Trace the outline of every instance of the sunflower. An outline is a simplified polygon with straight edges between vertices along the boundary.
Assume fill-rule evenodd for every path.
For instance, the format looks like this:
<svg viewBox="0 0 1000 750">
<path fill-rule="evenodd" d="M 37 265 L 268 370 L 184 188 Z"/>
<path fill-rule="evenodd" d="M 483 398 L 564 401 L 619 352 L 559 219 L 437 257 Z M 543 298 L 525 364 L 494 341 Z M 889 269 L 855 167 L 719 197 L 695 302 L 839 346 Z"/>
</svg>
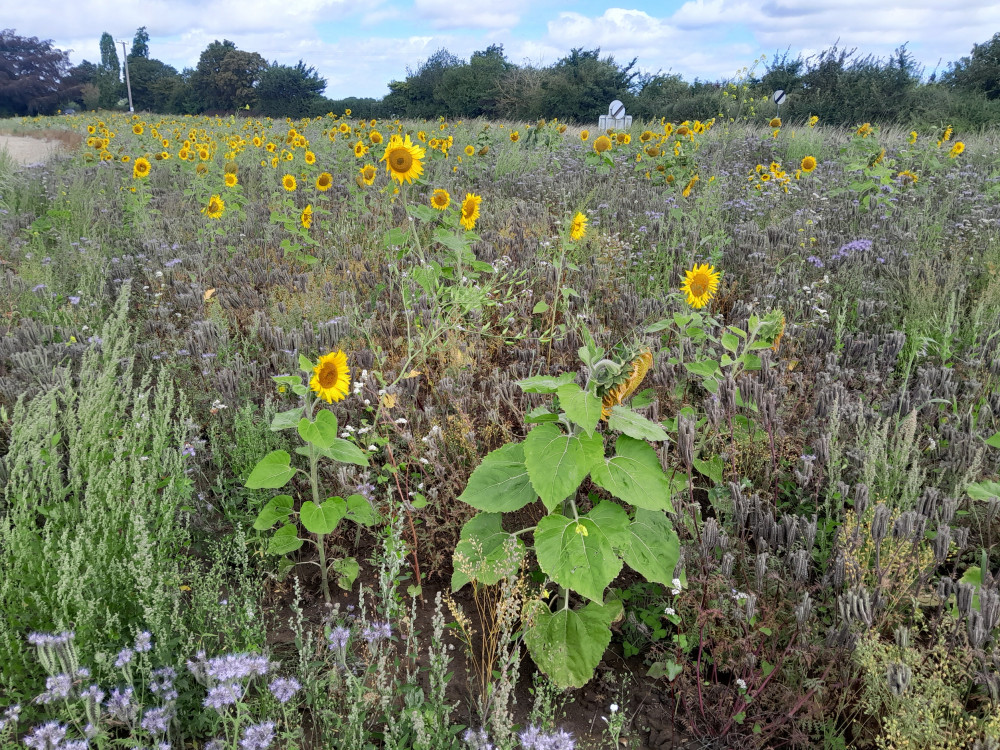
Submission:
<svg viewBox="0 0 1000 750">
<path fill-rule="evenodd" d="M 809 118 L 808 123 L 808 127 L 813 128 L 817 124 L 819 120 L 818 116 L 813 115 Z"/>
<path fill-rule="evenodd" d="M 132 132 L 136 135 L 142 135 L 144 131 L 143 124 L 136 123 L 132 128 Z"/>
<path fill-rule="evenodd" d="M 306 164 L 311 165 L 315 164 L 316 160 L 316 155 L 312 152 L 307 150 L 304 155 L 304 159 Z"/>
<path fill-rule="evenodd" d="M 431 194 L 430 203 L 432 207 L 440 211 L 446 210 L 450 204 L 451 201 L 449 193 L 444 189 L 437 189 Z"/>
<path fill-rule="evenodd" d="M 479 156 L 485 156 L 488 154 L 489 150 L 489 146 L 487 145 L 481 148 L 478 153 Z"/>
<path fill-rule="evenodd" d="M 369 134 L 369 139 L 373 145 L 380 145 L 383 141 L 383 137 L 381 133 L 373 130 Z"/>
<path fill-rule="evenodd" d="M 859 137 L 866 138 L 873 133 L 873 129 L 870 123 L 866 122 L 857 128 L 856 133 Z"/>
<path fill-rule="evenodd" d="M 686 301 L 691 306 L 697 309 L 705 306 L 715 295 L 718 288 L 719 279 L 721 274 L 708 264 L 696 265 L 690 270 L 685 272 L 685 279 L 681 286 L 681 291 L 687 295 Z"/>
<path fill-rule="evenodd" d="M 689 136 L 690 132 L 689 128 L 685 125 L 682 125 L 678 127 L 676 132 L 679 137 L 684 137 Z"/>
<path fill-rule="evenodd" d="M 133 167 L 133 178 L 144 178 L 149 175 L 151 167 L 150 163 L 145 157 L 140 157 L 135 160 Z"/>
<path fill-rule="evenodd" d="M 460 224 L 467 230 L 471 231 L 480 215 L 481 196 L 468 193 L 467 194 L 461 205 L 461 215 Z"/>
<path fill-rule="evenodd" d="M 272 142 L 268 142 L 265 147 L 267 152 L 271 153 L 275 153 L 275 152 L 277 148 L 276 144 Z"/>
<path fill-rule="evenodd" d="M 296 180 L 294 176 L 290 174 L 286 174 L 282 179 L 282 185 L 285 190 L 289 192 L 294 192 L 297 188 L 297 184 Z"/>
<path fill-rule="evenodd" d="M 199 158 L 203 161 L 207 161 L 211 158 L 211 154 L 207 148 L 202 148 L 198 150 L 198 154 Z"/>
<path fill-rule="evenodd" d="M 316 187 L 319 191 L 324 192 L 332 186 L 332 175 L 327 172 L 323 172 L 318 177 L 316 181 Z"/>
<path fill-rule="evenodd" d="M 346 354 L 339 350 L 325 355 L 321 356 L 313 371 L 313 375 L 310 381 L 310 388 L 317 394 L 319 398 L 329 403 L 342 400 L 346 397 L 350 386 L 350 377 Z"/>
<path fill-rule="evenodd" d="M 898 172 L 897 177 L 903 185 L 909 184 L 910 185 L 915 185 L 918 181 L 918 176 L 910 170 L 905 170 Z"/>
<path fill-rule="evenodd" d="M 272 169 L 276 169 L 278 165 L 279 161 L 278 157 L 274 157 L 270 160 L 270 164 L 272 168 Z"/>
<path fill-rule="evenodd" d="M 224 176 L 225 186 L 230 188 L 235 187 L 238 183 L 238 178 L 236 174 L 228 173 Z"/>
<path fill-rule="evenodd" d="M 685 198 L 689 198 L 694 187 L 699 180 L 700 179 L 698 175 L 693 175 L 685 187 L 682 191 L 682 196 Z"/>
<path fill-rule="evenodd" d="M 189 156 L 189 152 L 187 148 L 181 148 L 178 153 L 178 157 L 182 160 L 187 160 Z"/>
<path fill-rule="evenodd" d="M 586 233 L 586 226 L 589 218 L 581 212 L 577 212 L 575 216 L 573 217 L 570 228 L 570 236 L 572 240 L 577 241 L 583 238 Z"/>
<path fill-rule="evenodd" d="M 515 143 L 519 141 L 520 137 L 519 131 L 515 130 L 509 133 L 509 138 L 512 143 Z"/>
<path fill-rule="evenodd" d="M 615 135 L 618 145 L 629 145 L 631 141 L 631 137 L 629 133 L 620 132 Z"/>
<path fill-rule="evenodd" d="M 951 139 L 953 133 L 953 129 L 951 125 L 948 125 L 942 134 L 941 138 L 942 142 L 947 141 Z"/>
<path fill-rule="evenodd" d="M 252 141 L 253 145 L 258 148 L 262 146 L 263 141 L 262 140 L 259 136 L 255 136 Z"/>
<path fill-rule="evenodd" d="M 815 169 L 817 165 L 817 161 L 814 157 L 810 155 L 803 158 L 801 162 L 800 167 L 802 171 L 807 173 L 811 172 Z"/>
<path fill-rule="evenodd" d="M 651 367 L 653 360 L 652 354 L 649 349 L 643 349 L 632 362 L 630 372 L 624 381 L 613 387 L 602 396 L 602 413 L 601 418 L 606 421 L 610 418 L 613 407 L 620 405 L 630 397 L 641 383 Z"/>
<path fill-rule="evenodd" d="M 602 153 L 610 150 L 612 146 L 612 142 L 611 139 L 604 135 L 600 135 L 594 142 L 593 147 L 596 153 Z"/>
<path fill-rule="evenodd" d="M 343 134 L 349 133 L 351 129 L 349 125 L 346 123 L 342 123 L 339 127 L 340 132 Z"/>
<path fill-rule="evenodd" d="M 410 136 L 406 135 L 405 140 L 397 136 L 392 137 L 381 160 L 386 162 L 387 170 L 390 176 L 400 184 L 404 181 L 411 183 L 413 179 L 419 178 L 423 171 L 422 160 L 425 156 L 425 150 L 411 142 Z"/>
<path fill-rule="evenodd" d="M 639 138 L 640 142 L 644 144 L 651 140 L 654 136 L 653 131 L 646 130 L 642 132 Z"/>
<path fill-rule="evenodd" d="M 87 130 L 88 134 L 92 135 L 95 134 L 96 130 L 95 126 L 91 125 L 87 125 Z"/>
<path fill-rule="evenodd" d="M 300 217 L 300 223 L 303 228 L 308 229 L 311 227 L 312 219 L 312 209 L 311 205 L 307 205 L 302 211 Z"/>
<path fill-rule="evenodd" d="M 475 147 L 471 144 L 464 147 L 464 152 L 467 157 L 471 157 L 475 155 Z"/>
<path fill-rule="evenodd" d="M 376 168 L 373 165 L 369 164 L 360 169 L 360 179 L 367 185 L 372 185 L 375 179 L 377 172 Z"/>
<path fill-rule="evenodd" d="M 586 129 L 581 131 L 580 136 L 581 142 L 585 142 L 589 139 L 590 135 L 589 130 L 586 130 Z"/>
<path fill-rule="evenodd" d="M 780 128 L 782 125 L 781 119 L 778 117 L 773 117 L 769 122 L 769 127 L 774 128 Z"/>
<path fill-rule="evenodd" d="M 960 141 L 956 141 L 951 149 L 949 153 L 949 158 L 955 158 L 959 155 L 963 153 L 965 148 L 964 143 Z"/>
<path fill-rule="evenodd" d="M 210 218 L 215 219 L 220 219 L 225 209 L 225 204 L 220 195 L 212 195 L 206 207 L 201 211 Z"/>
<path fill-rule="evenodd" d="M 661 154 L 661 150 L 655 145 L 651 145 L 646 148 L 646 154 L 649 156 L 654 158 L 659 156 Z"/>
<path fill-rule="evenodd" d="M 356 158 L 363 158 L 366 154 L 369 148 L 360 140 L 356 142 L 353 148 L 354 154 Z"/>
<path fill-rule="evenodd" d="M 918 134 L 917 131 L 911 131 L 909 135 L 909 144 L 911 145 L 915 144 L 918 138 Z"/>
<path fill-rule="evenodd" d="M 672 123 L 667 123 L 663 126 L 664 128 L 664 132 L 665 136 L 669 136 L 673 133 L 674 127 Z"/>
</svg>

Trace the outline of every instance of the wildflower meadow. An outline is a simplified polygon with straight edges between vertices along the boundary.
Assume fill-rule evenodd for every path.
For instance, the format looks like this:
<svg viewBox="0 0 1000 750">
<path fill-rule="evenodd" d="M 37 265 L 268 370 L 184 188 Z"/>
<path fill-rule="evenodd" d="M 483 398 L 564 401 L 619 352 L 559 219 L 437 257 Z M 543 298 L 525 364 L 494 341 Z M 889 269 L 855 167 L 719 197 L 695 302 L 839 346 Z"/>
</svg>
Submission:
<svg viewBox="0 0 1000 750">
<path fill-rule="evenodd" d="M 3 121 L 14 136 L 58 136 L 65 147 L 43 163 L 22 165 L 0 150 L 0 746 L 1 750 L 371 748 L 541 750 L 624 748 L 1000 749 L 1000 138 L 995 130 L 824 124 L 819 116 L 636 120 L 628 131 L 537 121 L 362 119 L 347 111 L 302 119 L 98 112 Z"/>
</svg>

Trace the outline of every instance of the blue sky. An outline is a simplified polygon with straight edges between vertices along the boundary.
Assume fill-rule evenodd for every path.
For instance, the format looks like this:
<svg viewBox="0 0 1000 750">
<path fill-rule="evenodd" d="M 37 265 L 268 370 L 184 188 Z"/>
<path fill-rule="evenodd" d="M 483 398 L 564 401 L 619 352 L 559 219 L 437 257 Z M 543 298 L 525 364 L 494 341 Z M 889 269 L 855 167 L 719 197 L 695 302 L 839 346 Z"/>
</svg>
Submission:
<svg viewBox="0 0 1000 750">
<path fill-rule="evenodd" d="M 151 55 L 180 69 L 195 65 L 202 50 L 214 39 L 231 39 L 242 49 L 259 52 L 269 60 L 292 65 L 301 58 L 328 80 L 327 97 L 384 96 L 389 80 L 405 78 L 407 66 L 414 67 L 442 46 L 461 58 L 495 43 L 503 44 L 510 60 L 520 64 L 549 65 L 574 47 L 597 48 L 625 63 L 636 56 L 641 70 L 679 73 L 688 80 L 730 78 L 763 54 L 770 56 L 787 48 L 807 56 L 835 44 L 884 57 L 906 41 L 910 52 L 930 71 L 968 54 L 974 43 L 987 41 L 1000 27 L 1000 2 L 993 0 L 945 4 L 923 0 L 873 2 L 869 0 L 697 0 L 661 2 L 623 0 L 618 4 L 588 0 L 366 0 L 50 0 L 5 7 L 3 24 L 24 35 L 50 39 L 71 53 L 72 62 L 100 59 L 98 41 L 103 30 L 128 41 L 140 25 L 148 28 Z"/>
</svg>

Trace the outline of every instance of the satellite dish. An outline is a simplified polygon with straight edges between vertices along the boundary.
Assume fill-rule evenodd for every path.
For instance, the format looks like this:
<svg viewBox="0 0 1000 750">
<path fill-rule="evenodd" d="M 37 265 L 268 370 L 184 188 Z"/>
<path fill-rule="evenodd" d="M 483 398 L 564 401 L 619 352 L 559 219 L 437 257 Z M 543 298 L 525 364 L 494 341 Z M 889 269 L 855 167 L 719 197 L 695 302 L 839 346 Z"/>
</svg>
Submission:
<svg viewBox="0 0 1000 750">
<path fill-rule="evenodd" d="M 780 89 L 775 91 L 772 97 L 773 101 L 778 105 L 784 102 L 786 98 L 786 93 Z"/>
<path fill-rule="evenodd" d="M 614 118 L 617 119 L 624 117 L 625 109 L 624 104 L 618 100 L 614 100 L 609 106 L 609 115 Z"/>
</svg>

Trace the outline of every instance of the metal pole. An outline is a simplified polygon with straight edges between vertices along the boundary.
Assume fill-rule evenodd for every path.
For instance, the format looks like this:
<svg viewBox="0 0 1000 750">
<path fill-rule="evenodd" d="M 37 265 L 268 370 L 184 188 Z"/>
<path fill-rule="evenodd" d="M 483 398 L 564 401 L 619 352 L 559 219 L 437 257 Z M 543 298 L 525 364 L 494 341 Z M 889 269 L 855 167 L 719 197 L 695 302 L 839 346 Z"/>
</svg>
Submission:
<svg viewBox="0 0 1000 750">
<path fill-rule="evenodd" d="M 130 113 L 134 113 L 134 110 L 130 85 L 128 62 L 128 58 L 126 48 L 126 44 L 125 40 L 120 42 L 123 48 L 125 74 L 128 96 Z"/>
</svg>

